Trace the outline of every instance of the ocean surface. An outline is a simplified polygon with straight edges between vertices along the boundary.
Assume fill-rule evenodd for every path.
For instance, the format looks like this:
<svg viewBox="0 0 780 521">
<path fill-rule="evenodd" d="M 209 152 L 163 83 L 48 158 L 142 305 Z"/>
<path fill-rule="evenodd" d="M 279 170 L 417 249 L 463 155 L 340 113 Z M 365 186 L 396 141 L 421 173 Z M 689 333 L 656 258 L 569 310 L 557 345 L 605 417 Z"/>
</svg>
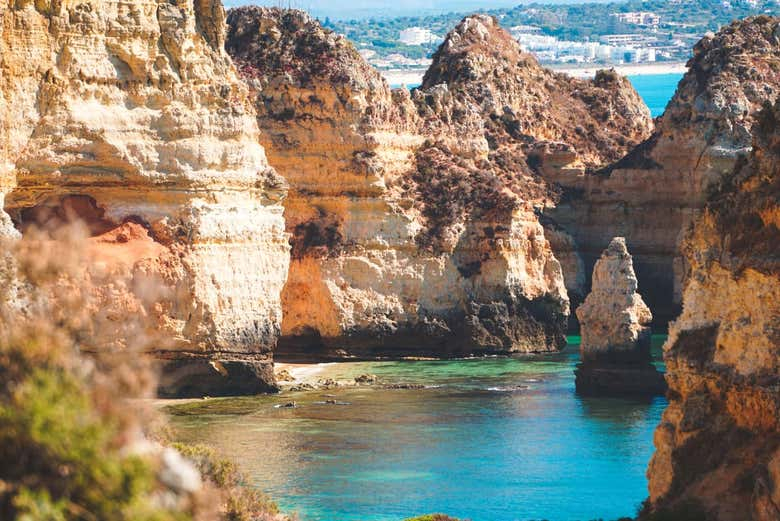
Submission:
<svg viewBox="0 0 780 521">
<path fill-rule="evenodd" d="M 677 85 L 684 74 L 678 73 L 669 73 L 667 74 L 652 74 L 634 75 L 628 76 L 634 87 L 640 95 L 650 110 L 653 118 L 662 115 L 668 102 L 674 95 Z M 410 89 L 419 87 L 419 84 L 411 84 L 406 87 Z M 399 88 L 403 85 L 395 84 L 391 84 L 391 88 Z"/>
<path fill-rule="evenodd" d="M 223 3 L 228 7 L 252 4 L 257 5 L 298 8 L 306 10 L 314 16 L 323 19 L 328 16 L 333 19 L 342 20 L 431 15 L 447 13 L 468 13 L 481 10 L 512 7 L 533 1 L 515 0 L 353 0 L 348 2 L 336 0 L 227 0 Z M 584 3 L 584 0 L 557 0 L 558 4 L 569 4 Z"/>
<path fill-rule="evenodd" d="M 272 496 L 288 512 L 298 512 L 302 521 L 398 521 L 416 514 L 440 512 L 477 521 L 549 520 L 554 521 L 609 519 L 633 515 L 647 494 L 645 472 L 652 450 L 653 431 L 666 404 L 662 397 L 651 400 L 582 398 L 574 394 L 574 368 L 578 360 L 576 337 L 561 354 L 441 361 L 325 364 L 317 377 L 348 381 L 365 372 L 377 375 L 383 384 L 425 384 L 423 389 L 387 389 L 376 386 L 243 398 L 202 400 L 168 408 L 179 437 L 185 441 L 208 443 L 238 462 L 253 484 Z M 293 399 L 299 405 L 295 409 L 279 407 Z M 656 355 L 663 338 L 655 336 Z"/>
<path fill-rule="evenodd" d="M 643 99 L 650 110 L 653 117 L 657 117 L 663 113 L 667 104 L 674 94 L 676 87 L 683 75 L 678 73 L 673 73 L 669 74 L 647 75 L 628 76 L 634 87 Z"/>
</svg>

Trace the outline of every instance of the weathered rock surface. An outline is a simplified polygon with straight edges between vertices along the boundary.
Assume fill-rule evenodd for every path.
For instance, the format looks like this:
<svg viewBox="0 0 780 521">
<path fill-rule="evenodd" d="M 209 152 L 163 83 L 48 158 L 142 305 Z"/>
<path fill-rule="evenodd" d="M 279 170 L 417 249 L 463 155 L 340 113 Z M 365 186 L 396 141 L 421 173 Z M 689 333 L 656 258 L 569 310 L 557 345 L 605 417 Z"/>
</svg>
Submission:
<svg viewBox="0 0 780 521">
<path fill-rule="evenodd" d="M 125 332 L 117 325 L 116 338 L 94 338 L 94 348 L 105 342 L 132 344 L 138 335 L 153 339 L 155 354 L 176 364 L 207 367 L 215 381 L 231 385 L 231 371 L 222 371 L 218 361 L 248 366 L 252 373 L 263 375 L 252 384 L 256 390 L 273 388 L 272 373 L 266 371 L 281 323 L 280 291 L 286 279 L 289 252 L 280 202 L 286 186 L 269 166 L 259 142 L 254 110 L 224 48 L 224 12 L 218 0 L 169 2 L 150 0 L 86 0 L 77 4 L 55 1 L 32 2 L 26 0 L 0 6 L 0 189 L 5 195 L 4 207 L 20 231 L 32 225 L 54 232 L 69 221 L 80 220 L 87 224 L 93 268 L 114 281 L 103 292 L 106 304 L 99 311 L 103 319 L 119 324 L 129 316 L 143 318 L 141 331 Z M 6 213 L 0 226 L 9 231 Z M 175 382 L 165 388 L 176 394 Z M 221 383 L 208 392 L 219 394 Z"/>
<path fill-rule="evenodd" d="M 709 190 L 718 185 L 723 176 L 729 174 L 740 156 L 749 152 L 757 112 L 765 101 L 774 101 L 780 91 L 780 43 L 777 17 L 762 16 L 732 23 L 715 35 L 708 35 L 697 44 L 687 72 L 651 136 L 622 159 L 591 174 L 576 165 L 560 150 L 542 151 L 538 170 L 548 181 L 559 183 L 564 194 L 559 204 L 546 210 L 545 215 L 574 239 L 573 246 L 582 257 L 588 273 L 613 236 L 624 236 L 633 255 L 640 284 L 645 288 L 644 296 L 659 326 L 678 315 L 682 282 L 687 268 L 679 253 L 682 234 L 692 220 L 703 207 Z M 565 243 L 554 251 L 559 259 L 571 256 L 570 245 Z M 575 280 L 578 273 L 565 268 L 565 278 Z M 574 303 L 577 294 L 571 294 Z"/>
<path fill-rule="evenodd" d="M 671 508 L 690 500 L 699 503 L 717 521 L 748 520 L 761 521 L 780 520 L 780 322 L 780 122 L 780 104 L 767 105 L 753 123 L 753 150 L 749 161 L 740 161 L 707 196 L 706 208 L 684 241 L 684 254 L 690 268 L 683 296 L 683 313 L 673 324 L 665 347 L 670 403 L 655 434 L 656 451 L 648 470 L 652 509 Z"/>
<path fill-rule="evenodd" d="M 591 292 L 576 312 L 581 328 L 581 361 L 576 371 L 576 387 L 579 392 L 620 394 L 627 393 L 663 393 L 665 389 L 663 377 L 651 363 L 650 342 L 652 313 L 638 292 L 638 285 L 631 256 L 627 250 L 625 238 L 615 237 L 595 265 Z"/>
<path fill-rule="evenodd" d="M 647 326 L 653 318 L 651 312 L 638 292 L 638 284 L 634 270 L 632 258 L 627 249 L 625 238 L 615 237 L 595 265 L 591 292 L 577 312 L 581 327 L 582 344 L 581 342 L 582 360 L 594 360 L 604 358 L 625 359 L 630 361 L 644 356 L 639 352 L 648 348 L 650 330 Z"/>
<path fill-rule="evenodd" d="M 561 270 L 538 216 L 538 209 L 553 202 L 557 196 L 526 163 L 526 148 L 551 140 L 570 140 L 580 163 L 590 165 L 617 159 L 650 132 L 649 112 L 626 80 L 610 74 L 590 83 L 545 71 L 489 16 L 469 16 L 450 34 L 436 56 L 422 88 L 411 93 L 390 90 L 379 74 L 366 64 L 347 41 L 325 30 L 302 12 L 240 7 L 230 12 L 227 46 L 254 95 L 264 144 L 271 163 L 290 183 L 290 196 L 285 202 L 287 226 L 293 237 L 293 259 L 282 303 L 284 308 L 282 355 L 356 356 L 363 357 L 424 353 L 442 356 L 471 353 L 549 350 L 561 345 L 569 305 Z M 569 123 L 573 111 L 583 126 L 579 131 Z M 559 230 L 556 241 L 571 240 Z"/>
</svg>

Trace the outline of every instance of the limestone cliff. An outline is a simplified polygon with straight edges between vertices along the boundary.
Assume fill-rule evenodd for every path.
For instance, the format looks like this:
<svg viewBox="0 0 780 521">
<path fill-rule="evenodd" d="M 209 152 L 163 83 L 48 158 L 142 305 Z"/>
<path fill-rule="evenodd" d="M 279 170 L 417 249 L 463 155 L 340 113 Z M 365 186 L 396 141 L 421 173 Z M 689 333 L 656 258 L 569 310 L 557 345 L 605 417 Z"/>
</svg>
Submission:
<svg viewBox="0 0 780 521">
<path fill-rule="evenodd" d="M 753 122 L 753 151 L 749 161 L 741 161 L 706 195 L 706 208 L 685 240 L 683 252 L 691 270 L 683 295 L 683 313 L 673 324 L 665 347 L 670 403 L 655 434 L 656 451 L 649 468 L 651 504 L 654 510 L 675 507 L 687 501 L 697 501 L 710 515 L 711 519 L 722 521 L 741 520 L 767 521 L 780 519 L 780 339 L 780 141 L 780 104 L 768 105 Z"/>
<path fill-rule="evenodd" d="M 172 361 L 163 389 L 170 392 L 248 392 L 273 388 L 270 360 L 281 323 L 280 292 L 286 278 L 289 252 L 280 202 L 285 193 L 284 183 L 269 166 L 259 142 L 254 110 L 224 48 L 224 12 L 219 1 L 87 0 L 78 3 L 23 0 L 0 6 L 0 187 L 5 195 L 5 209 L 21 232 L 34 225 L 53 233 L 67 221 L 85 221 L 95 270 L 114 276 L 103 310 L 110 320 L 121 321 L 126 313 L 144 317 L 144 335 L 154 336 L 157 356 Z M 132 343 L 133 338 L 98 338 L 85 348 L 98 348 L 105 342 Z M 147 304 L 144 299 L 145 288 L 153 288 L 156 296 Z"/>
<path fill-rule="evenodd" d="M 681 235 L 705 203 L 707 192 L 732 170 L 739 157 L 749 151 L 756 114 L 765 101 L 773 101 L 780 92 L 780 35 L 777 17 L 761 16 L 732 23 L 715 35 L 707 35 L 697 44 L 684 76 L 652 135 L 623 158 L 590 174 L 558 151 L 544 152 L 539 158 L 539 170 L 546 179 L 561 186 L 564 194 L 559 204 L 545 212 L 546 216 L 573 237 L 573 244 L 563 243 L 556 253 L 560 258 L 570 255 L 571 247 L 581 254 L 588 272 L 613 236 L 625 236 L 633 254 L 640 284 L 647 289 L 644 295 L 659 324 L 664 324 L 677 314 L 685 265 L 678 252 Z M 574 279 L 577 272 L 567 272 L 567 278 Z"/>
<path fill-rule="evenodd" d="M 592 290 L 576 313 L 581 327 L 581 363 L 577 366 L 575 383 L 577 391 L 583 393 L 630 394 L 662 394 L 665 390 L 662 374 L 653 366 L 650 351 L 651 333 L 649 325 L 653 315 L 638 292 L 638 285 L 632 258 L 627 249 L 625 238 L 615 237 L 596 263 L 592 279 Z"/>
<path fill-rule="evenodd" d="M 649 133 L 650 115 L 626 80 L 613 76 L 600 82 L 582 82 L 544 71 L 490 16 L 467 17 L 449 36 L 437 54 L 422 89 L 412 92 L 392 91 L 345 39 L 332 34 L 302 12 L 246 7 L 229 12 L 227 47 L 254 94 L 263 143 L 271 163 L 291 185 L 285 213 L 294 248 L 289 280 L 283 294 L 283 354 L 323 353 L 327 356 L 406 354 L 446 355 L 485 352 L 537 351 L 559 347 L 569 307 L 559 262 L 553 255 L 536 211 L 557 197 L 526 164 L 525 145 L 543 139 L 569 139 L 578 143 L 584 165 L 617 158 Z M 574 104 L 584 126 L 578 135 L 568 122 L 562 104 Z M 599 140 L 584 139 L 591 129 Z"/>
<path fill-rule="evenodd" d="M 632 258 L 626 247 L 625 238 L 619 237 L 613 239 L 596 264 L 593 275 L 592 291 L 577 311 L 581 327 L 581 352 L 583 361 L 612 355 L 616 358 L 633 357 L 638 348 L 649 347 L 649 330 L 647 326 L 652 319 L 652 314 L 638 292 L 638 285 L 633 266 Z"/>
</svg>

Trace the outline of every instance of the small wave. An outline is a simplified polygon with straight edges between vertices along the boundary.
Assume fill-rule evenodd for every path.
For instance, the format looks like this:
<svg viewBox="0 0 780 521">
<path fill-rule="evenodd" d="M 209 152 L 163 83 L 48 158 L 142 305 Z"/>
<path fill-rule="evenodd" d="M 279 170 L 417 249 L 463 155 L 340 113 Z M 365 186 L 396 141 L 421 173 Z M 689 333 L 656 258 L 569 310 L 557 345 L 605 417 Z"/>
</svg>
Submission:
<svg viewBox="0 0 780 521">
<path fill-rule="evenodd" d="M 515 385 L 513 386 L 498 386 L 488 387 L 487 390 L 493 392 L 514 392 L 528 390 L 532 387 L 525 385 Z"/>
</svg>

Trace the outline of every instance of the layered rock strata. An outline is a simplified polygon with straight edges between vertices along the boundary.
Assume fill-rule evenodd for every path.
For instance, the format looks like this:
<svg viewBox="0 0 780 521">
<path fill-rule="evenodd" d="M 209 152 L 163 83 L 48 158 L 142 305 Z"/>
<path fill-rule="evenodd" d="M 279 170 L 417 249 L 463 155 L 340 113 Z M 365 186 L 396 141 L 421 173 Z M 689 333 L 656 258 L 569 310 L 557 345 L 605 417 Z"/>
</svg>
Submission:
<svg viewBox="0 0 780 521">
<path fill-rule="evenodd" d="M 164 394 L 255 392 L 274 388 L 271 358 L 281 324 L 280 293 L 287 276 L 289 247 L 285 233 L 281 202 L 286 190 L 284 183 L 269 166 L 259 142 L 254 110 L 224 48 L 224 12 L 218 0 L 168 2 L 149 0 L 86 0 L 81 3 L 20 1 L 0 6 L 0 144 L 0 178 L 5 210 L 22 233 L 35 226 L 57 237 L 57 230 L 70 222 L 80 221 L 89 238 L 92 269 L 110 281 L 95 317 L 118 323 L 111 338 L 94 338 L 84 349 L 97 349 L 114 342 L 129 347 L 143 337 L 145 347 L 172 364 L 163 379 Z M 122 331 L 120 323 L 129 317 L 141 317 L 138 331 Z"/>
<path fill-rule="evenodd" d="M 660 327 L 678 314 L 681 290 L 686 269 L 684 259 L 679 253 L 682 234 L 695 216 L 704 206 L 708 192 L 730 173 L 741 156 L 749 152 L 757 112 L 764 102 L 774 100 L 780 91 L 780 41 L 777 17 L 762 16 L 732 23 L 716 34 L 708 34 L 696 45 L 686 72 L 651 137 L 618 161 L 590 173 L 574 164 L 567 149 L 541 150 L 537 169 L 549 181 L 559 184 L 564 194 L 559 204 L 544 212 L 554 223 L 573 237 L 573 244 L 562 243 L 555 251 L 558 258 L 571 256 L 571 246 L 581 255 L 588 273 L 613 236 L 625 236 L 633 255 L 640 284 L 646 289 L 644 296 Z M 569 270 L 564 274 L 569 279 L 576 280 L 577 272 Z"/>
<path fill-rule="evenodd" d="M 625 238 L 615 237 L 595 265 L 591 292 L 576 312 L 581 328 L 581 361 L 576 370 L 576 388 L 580 393 L 621 394 L 655 394 L 665 392 L 663 376 L 652 363 L 650 350 L 651 336 L 649 325 L 653 315 L 638 292 L 638 285 L 631 256 L 627 250 Z"/>
<path fill-rule="evenodd" d="M 538 215 L 538 209 L 552 203 L 558 195 L 526 164 L 526 147 L 553 139 L 575 142 L 581 164 L 599 164 L 617 158 L 650 132 L 649 112 L 625 79 L 614 76 L 587 83 L 543 70 L 491 17 L 469 16 L 450 34 L 436 55 L 421 90 L 392 92 L 379 74 L 367 65 L 347 41 L 325 30 L 303 12 L 241 7 L 230 12 L 227 47 L 254 94 L 262 140 L 272 164 L 290 183 L 290 196 L 285 203 L 288 230 L 293 237 L 293 259 L 282 302 L 284 308 L 282 355 L 341 357 L 347 356 L 448 355 L 549 350 L 561 345 L 569 305 L 562 273 Z M 568 122 L 573 111 L 584 126 L 578 130 Z M 571 240 L 563 231 L 555 230 L 557 241 Z"/>
<path fill-rule="evenodd" d="M 655 434 L 656 451 L 648 470 L 651 510 L 673 510 L 687 503 L 695 503 L 715 521 L 746 520 L 761 521 L 780 520 L 780 240 L 780 103 L 766 106 L 754 123 L 753 151 L 749 160 L 742 160 L 707 197 L 707 206 L 684 241 L 684 255 L 691 269 L 683 295 L 683 313 L 673 324 L 665 347 L 670 403 Z"/>
</svg>

